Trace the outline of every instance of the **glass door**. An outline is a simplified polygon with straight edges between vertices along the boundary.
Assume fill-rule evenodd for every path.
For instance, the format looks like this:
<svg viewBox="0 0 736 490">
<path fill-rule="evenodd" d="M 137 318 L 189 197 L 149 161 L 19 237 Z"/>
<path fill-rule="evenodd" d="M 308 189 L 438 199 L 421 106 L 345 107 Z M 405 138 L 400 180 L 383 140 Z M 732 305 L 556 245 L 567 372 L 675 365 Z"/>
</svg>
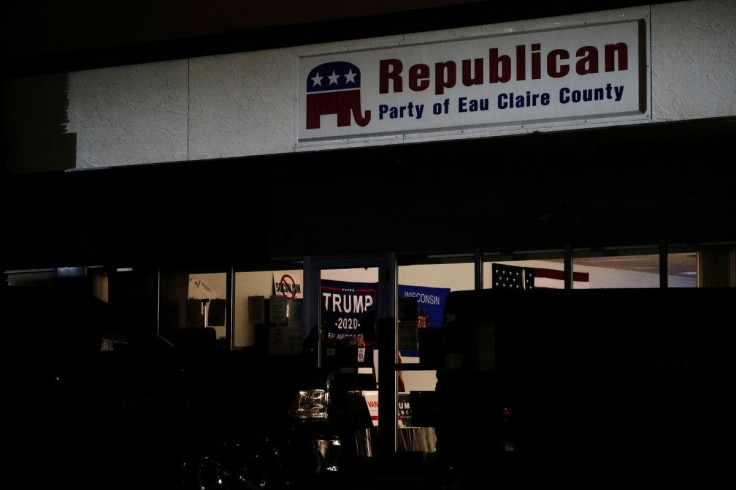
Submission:
<svg viewBox="0 0 736 490">
<path fill-rule="evenodd" d="M 376 458 L 380 454 L 392 456 L 395 446 L 396 394 L 395 351 L 395 265 L 393 254 L 352 258 L 308 258 L 305 262 L 305 280 L 306 296 L 315 299 L 305 305 L 305 318 L 309 323 L 310 331 L 317 331 L 319 369 L 332 376 L 331 397 L 333 421 L 339 428 L 345 439 L 346 456 L 358 462 Z"/>
</svg>

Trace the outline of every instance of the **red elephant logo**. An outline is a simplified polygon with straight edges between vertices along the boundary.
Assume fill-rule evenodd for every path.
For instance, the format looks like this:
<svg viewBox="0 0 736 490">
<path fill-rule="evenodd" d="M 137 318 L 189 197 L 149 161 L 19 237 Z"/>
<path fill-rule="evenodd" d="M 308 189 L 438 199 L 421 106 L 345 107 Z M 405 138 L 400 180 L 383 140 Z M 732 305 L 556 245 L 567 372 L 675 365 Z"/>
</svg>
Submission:
<svg viewBox="0 0 736 490">
<path fill-rule="evenodd" d="M 364 127 L 370 122 L 370 111 L 361 112 L 360 85 L 360 71 L 353 63 L 339 61 L 321 64 L 310 71 L 307 81 L 307 94 L 306 125 L 307 129 L 320 129 L 320 117 L 325 114 L 336 114 L 338 127 L 350 126 L 353 118 L 359 126 Z"/>
</svg>

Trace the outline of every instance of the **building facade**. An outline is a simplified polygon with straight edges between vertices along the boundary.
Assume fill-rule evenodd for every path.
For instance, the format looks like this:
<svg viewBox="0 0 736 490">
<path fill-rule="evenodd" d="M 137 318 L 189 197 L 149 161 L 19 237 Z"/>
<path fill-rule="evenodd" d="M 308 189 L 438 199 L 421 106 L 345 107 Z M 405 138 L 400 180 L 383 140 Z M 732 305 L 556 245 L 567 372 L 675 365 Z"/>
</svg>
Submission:
<svg viewBox="0 0 736 490">
<path fill-rule="evenodd" d="M 157 312 L 155 322 L 160 331 L 204 326 L 215 328 L 222 347 L 236 350 L 261 343 L 257 297 L 291 305 L 280 345 L 266 338 L 269 349 L 295 350 L 324 316 L 322 282 L 370 283 L 378 318 L 398 318 L 400 286 L 448 290 L 496 288 L 495 263 L 533 270 L 539 287 L 644 288 L 735 286 L 736 182 L 729 158 L 736 114 L 736 6 L 728 0 L 696 0 L 679 2 L 605 2 L 606 10 L 570 3 L 554 7 L 534 3 L 527 12 L 477 2 L 434 10 L 331 19 L 142 45 L 8 59 L 10 71 L 3 79 L 3 137 L 6 233 L 5 264 L 6 285 L 65 275 L 87 277 L 97 297 L 116 303 L 143 293 Z M 403 372 L 406 391 L 429 389 L 434 381 L 434 369 Z M 417 356 L 397 339 L 404 361 Z M 541 286 L 543 279 L 558 280 L 557 286 Z"/>
</svg>

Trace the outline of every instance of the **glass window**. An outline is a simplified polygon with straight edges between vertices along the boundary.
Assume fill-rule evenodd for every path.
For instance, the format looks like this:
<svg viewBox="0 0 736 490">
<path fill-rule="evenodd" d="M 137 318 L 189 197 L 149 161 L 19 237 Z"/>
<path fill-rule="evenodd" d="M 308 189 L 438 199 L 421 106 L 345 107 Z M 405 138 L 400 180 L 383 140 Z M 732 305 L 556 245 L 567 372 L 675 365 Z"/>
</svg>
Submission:
<svg viewBox="0 0 736 490">
<path fill-rule="evenodd" d="M 228 316 L 229 306 L 228 283 L 228 273 L 222 270 L 178 269 L 173 268 L 160 271 L 160 295 L 159 326 L 160 334 L 175 345 L 200 348 L 228 348 Z"/>
<path fill-rule="evenodd" d="M 48 286 L 53 284 L 57 277 L 57 269 L 34 269 L 31 270 L 5 271 L 5 278 L 6 286 L 14 287 L 17 286 Z"/>
<path fill-rule="evenodd" d="M 272 266 L 265 270 L 238 271 L 234 273 L 233 314 L 233 348 L 238 349 L 257 347 L 265 352 L 284 353 L 300 350 L 303 337 L 303 320 L 302 316 L 304 292 L 303 266 L 300 262 Z M 280 339 L 289 342 L 276 345 L 276 329 L 271 336 L 269 325 L 279 324 L 285 333 L 293 333 L 288 339 Z"/>
<path fill-rule="evenodd" d="M 667 256 L 667 287 L 678 288 L 688 288 L 697 287 L 697 249 L 693 246 L 680 245 L 678 246 L 669 246 Z"/>
<path fill-rule="evenodd" d="M 344 409 L 349 415 L 353 440 L 344 445 L 354 449 L 356 457 L 372 457 L 376 448 L 379 420 L 378 399 L 378 321 L 377 314 L 382 296 L 381 291 L 379 267 L 346 267 L 332 268 L 335 264 L 323 263 L 319 271 L 318 313 L 320 329 L 320 367 L 334 373 L 331 388 L 331 402 L 337 410 Z"/>
<path fill-rule="evenodd" d="M 440 331 L 443 321 L 445 300 L 450 291 L 474 290 L 476 282 L 475 254 L 463 254 L 433 255 L 421 257 L 405 257 L 397 260 L 397 381 L 397 405 L 396 450 L 400 452 L 412 452 L 431 453 L 436 450 L 436 434 L 432 417 L 433 396 L 437 381 L 434 367 L 439 360 Z"/>
<path fill-rule="evenodd" d="M 406 258 L 397 260 L 397 308 L 398 316 L 397 335 L 398 354 L 401 364 L 421 363 L 421 354 L 432 356 L 430 352 L 422 353 L 420 336 L 426 339 L 425 347 L 429 347 L 431 334 L 423 330 L 443 326 L 444 304 L 450 291 L 474 290 L 475 286 L 475 254 L 459 254 L 457 255 L 437 255 L 418 258 Z M 420 374 L 405 373 L 404 381 L 408 388 L 428 388 L 427 384 Z M 434 370 L 430 376 L 434 378 Z M 433 385 L 434 379 L 428 383 Z"/>
<path fill-rule="evenodd" d="M 724 244 L 706 244 L 698 246 L 697 251 L 697 287 L 736 287 L 736 244 L 730 243 Z"/>
<path fill-rule="evenodd" d="M 431 263 L 398 265 L 398 284 L 403 285 L 414 285 L 419 286 L 448 288 L 454 291 L 465 290 L 473 290 L 475 282 L 475 267 L 472 257 L 470 261 L 456 262 L 439 262 Z"/>
<path fill-rule="evenodd" d="M 573 274 L 573 288 L 656 288 L 661 287 L 660 270 L 659 247 L 655 246 L 628 248 L 580 249 L 573 250 L 572 256 Z"/>
<path fill-rule="evenodd" d="M 501 288 L 518 289 L 564 289 L 565 285 L 564 258 L 564 250 L 555 250 L 524 252 L 508 254 L 494 253 L 487 253 L 483 255 L 483 289 Z"/>
</svg>

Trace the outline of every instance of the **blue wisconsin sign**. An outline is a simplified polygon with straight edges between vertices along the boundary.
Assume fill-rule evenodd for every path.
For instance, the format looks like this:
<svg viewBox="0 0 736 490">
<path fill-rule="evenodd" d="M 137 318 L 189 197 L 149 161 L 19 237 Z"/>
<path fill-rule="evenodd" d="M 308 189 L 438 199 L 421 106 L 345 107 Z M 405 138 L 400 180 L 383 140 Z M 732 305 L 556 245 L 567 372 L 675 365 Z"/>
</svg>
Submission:
<svg viewBox="0 0 736 490">
<path fill-rule="evenodd" d="M 429 319 L 428 327 L 441 327 L 443 322 L 444 309 L 447 296 L 450 292 L 450 288 L 442 288 L 406 285 L 398 285 L 398 297 L 415 297 L 417 300 L 417 315 L 424 312 Z"/>
</svg>

